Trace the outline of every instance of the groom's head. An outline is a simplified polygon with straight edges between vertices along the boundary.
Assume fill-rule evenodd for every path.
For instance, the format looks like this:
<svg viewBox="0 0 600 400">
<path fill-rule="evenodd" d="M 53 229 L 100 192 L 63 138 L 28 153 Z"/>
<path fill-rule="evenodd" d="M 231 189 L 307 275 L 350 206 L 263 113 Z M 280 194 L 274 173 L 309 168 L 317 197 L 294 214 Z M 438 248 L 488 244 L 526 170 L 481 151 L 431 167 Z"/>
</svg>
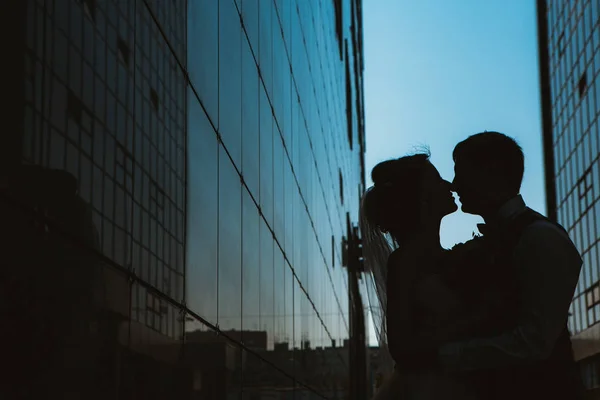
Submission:
<svg viewBox="0 0 600 400">
<path fill-rule="evenodd" d="M 467 213 L 486 216 L 495 211 L 505 202 L 519 193 L 524 171 L 524 157 L 522 149 L 515 140 L 501 133 L 495 132 L 483 132 L 471 136 L 456 145 L 453 154 L 455 166 L 454 189 L 459 195 L 463 211 Z"/>
</svg>

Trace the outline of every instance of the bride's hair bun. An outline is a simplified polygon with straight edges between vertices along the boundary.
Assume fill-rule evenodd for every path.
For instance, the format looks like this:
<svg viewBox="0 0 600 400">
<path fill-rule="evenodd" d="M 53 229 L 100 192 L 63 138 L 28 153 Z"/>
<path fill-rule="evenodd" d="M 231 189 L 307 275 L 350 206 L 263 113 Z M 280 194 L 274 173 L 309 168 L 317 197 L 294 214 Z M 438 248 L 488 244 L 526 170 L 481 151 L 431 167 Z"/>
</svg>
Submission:
<svg viewBox="0 0 600 400">
<path fill-rule="evenodd" d="M 374 186 L 367 191 L 363 200 L 363 211 L 369 223 L 384 232 L 394 231 L 396 235 L 403 235 L 403 232 L 411 232 L 419 222 L 416 211 L 420 200 L 420 188 L 423 170 L 429 162 L 429 152 L 423 152 L 395 159 L 384 161 L 378 164 L 372 169 L 371 176 Z"/>
<path fill-rule="evenodd" d="M 395 179 L 398 179 L 398 175 L 400 171 L 398 169 L 398 160 L 394 159 L 381 162 L 374 167 L 371 173 L 371 178 L 375 185 L 378 187 L 391 184 Z"/>
</svg>

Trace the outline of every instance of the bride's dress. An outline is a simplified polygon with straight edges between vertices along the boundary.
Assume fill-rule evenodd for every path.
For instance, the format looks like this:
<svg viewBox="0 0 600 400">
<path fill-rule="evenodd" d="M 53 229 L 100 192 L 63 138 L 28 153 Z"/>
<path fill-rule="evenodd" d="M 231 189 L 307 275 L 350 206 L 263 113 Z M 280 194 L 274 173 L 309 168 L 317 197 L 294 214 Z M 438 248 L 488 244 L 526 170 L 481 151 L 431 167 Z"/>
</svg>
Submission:
<svg viewBox="0 0 600 400">
<path fill-rule="evenodd" d="M 457 338 L 460 334 L 456 321 L 462 320 L 466 307 L 455 291 L 448 288 L 443 279 L 440 268 L 449 262 L 447 256 L 433 265 L 419 265 L 420 277 L 414 277 L 412 289 L 407 294 L 407 276 L 399 271 L 407 265 L 390 265 L 388 276 L 388 341 L 391 347 L 409 350 L 420 343 L 440 343 Z M 419 369 L 412 370 L 410 368 L 396 369 L 376 394 L 375 400 L 395 399 L 418 400 L 457 400 L 474 399 L 469 393 L 469 388 L 461 377 L 433 368 L 427 370 Z M 398 314 L 410 311 L 411 320 L 402 319 Z M 406 296 L 401 295 L 404 288 Z"/>
</svg>

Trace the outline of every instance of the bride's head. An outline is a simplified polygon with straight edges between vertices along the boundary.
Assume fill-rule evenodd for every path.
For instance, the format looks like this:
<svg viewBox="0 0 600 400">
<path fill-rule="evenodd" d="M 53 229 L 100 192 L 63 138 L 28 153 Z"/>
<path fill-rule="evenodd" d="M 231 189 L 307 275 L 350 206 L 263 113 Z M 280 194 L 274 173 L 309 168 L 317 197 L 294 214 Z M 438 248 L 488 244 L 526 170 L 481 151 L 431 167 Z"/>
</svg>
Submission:
<svg viewBox="0 0 600 400">
<path fill-rule="evenodd" d="M 386 233 L 390 233 L 396 241 L 402 242 L 418 231 L 435 224 L 439 225 L 443 217 L 458 210 L 451 191 L 451 184 L 442 178 L 437 170 L 429 160 L 429 152 L 422 152 L 416 154 L 382 162 L 376 165 L 373 169 L 371 175 L 374 185 L 366 193 L 363 200 L 363 212 L 370 225 Z"/>
</svg>

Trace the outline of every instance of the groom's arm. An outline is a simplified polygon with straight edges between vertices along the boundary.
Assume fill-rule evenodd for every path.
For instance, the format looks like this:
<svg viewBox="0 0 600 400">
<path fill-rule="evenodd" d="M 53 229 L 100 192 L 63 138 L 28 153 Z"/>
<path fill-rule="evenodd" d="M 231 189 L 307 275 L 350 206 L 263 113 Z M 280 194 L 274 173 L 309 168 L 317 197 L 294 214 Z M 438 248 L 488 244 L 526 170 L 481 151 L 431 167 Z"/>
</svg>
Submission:
<svg viewBox="0 0 600 400">
<path fill-rule="evenodd" d="M 463 371 L 500 367 L 520 364 L 549 357 L 559 336 L 564 329 L 568 314 L 568 310 L 578 281 L 582 263 L 582 259 L 567 235 L 555 226 L 544 221 L 533 224 L 524 231 L 514 255 L 519 278 L 519 285 L 523 302 L 516 328 L 494 337 L 472 339 L 444 345 L 439 349 L 439 362 L 449 370 Z"/>
</svg>

